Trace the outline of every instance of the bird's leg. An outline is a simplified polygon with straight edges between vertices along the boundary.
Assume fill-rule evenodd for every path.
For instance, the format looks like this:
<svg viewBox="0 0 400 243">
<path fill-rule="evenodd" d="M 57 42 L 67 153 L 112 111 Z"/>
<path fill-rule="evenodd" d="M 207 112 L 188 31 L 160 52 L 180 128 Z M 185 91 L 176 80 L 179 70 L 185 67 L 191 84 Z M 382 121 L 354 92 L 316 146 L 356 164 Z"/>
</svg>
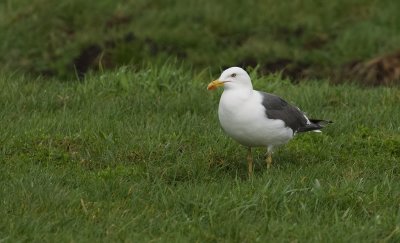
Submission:
<svg viewBox="0 0 400 243">
<path fill-rule="evenodd" d="M 269 169 L 272 165 L 272 152 L 268 152 L 267 155 L 266 161 L 267 165 L 267 169 Z"/>
<path fill-rule="evenodd" d="M 248 147 L 248 153 L 247 157 L 248 167 L 248 174 L 250 178 L 253 174 L 253 159 L 251 151 L 251 147 Z"/>
<path fill-rule="evenodd" d="M 272 147 L 271 145 L 267 147 L 267 156 L 266 160 L 267 168 L 268 170 L 272 165 L 272 161 L 273 145 Z"/>
</svg>

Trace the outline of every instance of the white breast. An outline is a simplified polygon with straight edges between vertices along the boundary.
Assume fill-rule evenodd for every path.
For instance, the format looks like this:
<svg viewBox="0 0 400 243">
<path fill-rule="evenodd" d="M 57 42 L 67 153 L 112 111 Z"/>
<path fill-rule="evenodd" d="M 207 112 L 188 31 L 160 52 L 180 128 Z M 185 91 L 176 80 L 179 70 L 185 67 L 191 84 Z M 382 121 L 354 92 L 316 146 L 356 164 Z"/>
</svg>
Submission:
<svg viewBox="0 0 400 243">
<path fill-rule="evenodd" d="M 225 90 L 222 95 L 220 100 L 218 113 L 220 122 L 223 129 L 228 135 L 243 145 L 252 147 L 259 146 L 281 145 L 288 142 L 293 136 L 293 130 L 287 127 L 282 120 L 268 119 L 265 113 L 265 109 L 262 103 L 262 96 L 257 91 L 229 90 Z"/>
</svg>

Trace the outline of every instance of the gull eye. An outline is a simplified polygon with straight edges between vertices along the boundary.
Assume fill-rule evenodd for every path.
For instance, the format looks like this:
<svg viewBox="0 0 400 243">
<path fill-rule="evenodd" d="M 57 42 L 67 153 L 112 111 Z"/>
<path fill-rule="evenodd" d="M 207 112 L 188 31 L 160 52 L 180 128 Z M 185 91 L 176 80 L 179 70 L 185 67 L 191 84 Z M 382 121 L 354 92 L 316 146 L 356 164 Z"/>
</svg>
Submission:
<svg viewBox="0 0 400 243">
<path fill-rule="evenodd" d="M 231 74 L 231 77 L 236 77 L 236 73 L 232 73 L 234 74 Z"/>
</svg>

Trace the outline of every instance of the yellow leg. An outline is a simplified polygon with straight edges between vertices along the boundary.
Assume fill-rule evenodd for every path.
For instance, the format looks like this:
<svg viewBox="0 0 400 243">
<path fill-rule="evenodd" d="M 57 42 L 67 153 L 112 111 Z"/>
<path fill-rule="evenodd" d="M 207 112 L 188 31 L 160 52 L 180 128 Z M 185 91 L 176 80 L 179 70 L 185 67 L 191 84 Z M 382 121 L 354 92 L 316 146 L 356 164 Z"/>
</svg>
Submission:
<svg viewBox="0 0 400 243">
<path fill-rule="evenodd" d="M 253 159 L 251 151 L 251 147 L 249 147 L 248 150 L 247 160 L 248 164 L 248 174 L 250 178 L 253 174 Z"/>
<path fill-rule="evenodd" d="M 272 153 L 270 152 L 268 152 L 266 160 L 267 165 L 267 169 L 269 169 L 272 165 Z"/>
</svg>

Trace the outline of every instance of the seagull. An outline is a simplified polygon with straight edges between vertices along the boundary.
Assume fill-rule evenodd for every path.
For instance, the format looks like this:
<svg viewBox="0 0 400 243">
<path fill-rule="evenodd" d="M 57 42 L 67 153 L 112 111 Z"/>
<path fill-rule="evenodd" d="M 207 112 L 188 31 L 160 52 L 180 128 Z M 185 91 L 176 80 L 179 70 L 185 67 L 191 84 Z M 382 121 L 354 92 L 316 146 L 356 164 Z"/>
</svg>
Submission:
<svg viewBox="0 0 400 243">
<path fill-rule="evenodd" d="M 331 121 L 316 119 L 310 119 L 297 107 L 290 104 L 283 99 L 276 95 L 260 91 L 254 90 L 252 84 L 250 77 L 246 71 L 239 67 L 231 67 L 222 72 L 221 76 L 217 79 L 208 84 L 207 90 L 214 90 L 219 87 L 225 88 L 220 99 L 218 111 L 219 120 L 222 128 L 230 137 L 248 148 L 247 160 L 249 177 L 253 175 L 253 159 L 251 151 L 253 147 L 267 147 L 267 159 L 266 157 L 267 168 L 270 168 L 272 164 L 272 154 L 275 148 L 286 143 L 294 137 L 296 133 L 312 131 L 318 132 Z"/>
</svg>

